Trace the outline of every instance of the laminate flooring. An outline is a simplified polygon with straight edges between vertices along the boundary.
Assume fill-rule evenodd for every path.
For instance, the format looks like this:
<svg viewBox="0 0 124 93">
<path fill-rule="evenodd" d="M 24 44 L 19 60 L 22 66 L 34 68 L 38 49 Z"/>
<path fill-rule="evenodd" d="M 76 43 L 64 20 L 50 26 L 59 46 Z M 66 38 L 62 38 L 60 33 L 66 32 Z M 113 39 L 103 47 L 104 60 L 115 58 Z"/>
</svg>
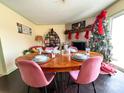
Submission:
<svg viewBox="0 0 124 93">
<path fill-rule="evenodd" d="M 99 76 L 95 82 L 95 85 L 97 93 L 124 93 L 124 73 L 119 71 L 117 71 L 117 72 L 114 76 L 104 75 L 99 75 Z M 10 74 L 5 76 L 0 77 L 0 93 L 27 93 L 27 85 L 25 85 L 21 79 L 20 74 L 18 70 L 18 69 L 16 70 Z M 63 76 L 60 72 L 58 75 L 58 72 L 55 78 L 55 79 L 57 82 L 58 87 L 57 90 L 56 90 L 54 82 L 53 82 L 47 87 L 48 93 L 77 93 L 77 84 L 74 83 L 73 80 L 70 79 L 70 82 L 68 86 L 67 87 L 67 83 L 69 75 L 68 73 L 64 73 Z M 87 84 L 89 85 L 80 85 L 80 93 L 95 93 L 93 92 L 93 88 L 92 84 Z M 45 93 L 44 90 L 44 88 L 38 89 L 34 88 L 30 88 L 30 93 Z"/>
</svg>

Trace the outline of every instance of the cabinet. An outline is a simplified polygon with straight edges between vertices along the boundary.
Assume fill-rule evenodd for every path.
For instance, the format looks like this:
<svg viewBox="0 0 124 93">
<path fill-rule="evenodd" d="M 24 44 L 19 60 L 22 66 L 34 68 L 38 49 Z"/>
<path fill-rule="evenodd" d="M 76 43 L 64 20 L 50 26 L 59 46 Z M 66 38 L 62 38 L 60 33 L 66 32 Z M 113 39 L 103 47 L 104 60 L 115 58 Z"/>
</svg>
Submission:
<svg viewBox="0 0 124 93">
<path fill-rule="evenodd" d="M 60 39 L 57 33 L 52 29 L 50 29 L 52 30 L 48 32 L 45 37 L 45 42 L 44 42 L 46 47 L 53 47 L 60 46 Z"/>
</svg>

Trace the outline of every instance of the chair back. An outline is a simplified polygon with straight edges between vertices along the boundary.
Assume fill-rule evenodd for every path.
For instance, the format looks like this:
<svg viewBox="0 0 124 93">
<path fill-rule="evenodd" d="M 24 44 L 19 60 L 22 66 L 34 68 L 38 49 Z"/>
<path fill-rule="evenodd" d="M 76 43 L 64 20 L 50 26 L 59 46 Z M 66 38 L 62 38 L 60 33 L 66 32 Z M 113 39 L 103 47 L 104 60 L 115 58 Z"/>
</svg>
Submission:
<svg viewBox="0 0 124 93">
<path fill-rule="evenodd" d="M 45 50 L 54 50 L 54 47 L 46 47 Z"/>
<path fill-rule="evenodd" d="M 45 50 L 47 53 L 52 53 L 54 49 L 54 47 L 46 47 Z"/>
<path fill-rule="evenodd" d="M 24 60 L 18 60 L 18 62 L 16 63 L 18 67 L 23 81 L 28 85 L 32 87 L 42 87 L 48 85 L 48 82 L 42 70 L 38 64 L 32 61 Z"/>
<path fill-rule="evenodd" d="M 80 84 L 87 84 L 92 82 L 96 80 L 100 72 L 101 63 L 103 59 L 103 57 L 99 56 L 95 57 L 92 57 L 86 60 L 84 64 L 83 64 L 81 68 L 77 79 L 76 82 Z"/>
<path fill-rule="evenodd" d="M 30 50 L 39 48 L 43 49 L 43 46 L 33 46 L 29 48 Z"/>
</svg>

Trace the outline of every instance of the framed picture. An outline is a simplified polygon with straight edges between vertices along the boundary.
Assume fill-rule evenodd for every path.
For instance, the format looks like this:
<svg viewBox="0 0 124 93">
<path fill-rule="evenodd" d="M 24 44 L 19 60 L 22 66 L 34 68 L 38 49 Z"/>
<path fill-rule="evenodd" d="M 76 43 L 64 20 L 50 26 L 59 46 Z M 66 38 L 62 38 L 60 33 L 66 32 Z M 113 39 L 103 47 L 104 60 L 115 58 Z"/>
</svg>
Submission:
<svg viewBox="0 0 124 93">
<path fill-rule="evenodd" d="M 83 21 L 72 24 L 72 28 L 73 30 L 80 29 L 84 29 L 85 28 L 85 24 L 86 24 L 85 20 Z"/>
<path fill-rule="evenodd" d="M 29 27 L 25 25 L 18 23 L 17 22 L 18 33 L 26 34 L 31 35 L 32 33 L 32 29 Z"/>
</svg>

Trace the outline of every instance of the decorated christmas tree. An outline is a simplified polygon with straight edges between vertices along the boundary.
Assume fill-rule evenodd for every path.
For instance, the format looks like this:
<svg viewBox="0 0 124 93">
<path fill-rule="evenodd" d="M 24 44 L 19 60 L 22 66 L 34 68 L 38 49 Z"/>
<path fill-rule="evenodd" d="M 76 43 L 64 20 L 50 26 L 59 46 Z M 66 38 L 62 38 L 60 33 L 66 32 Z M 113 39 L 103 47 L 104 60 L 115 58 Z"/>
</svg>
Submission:
<svg viewBox="0 0 124 93">
<path fill-rule="evenodd" d="M 108 28 L 108 23 L 106 17 L 106 13 L 107 13 L 104 9 L 96 18 L 96 20 L 93 26 L 93 28 L 91 34 L 90 40 L 89 43 L 89 47 L 91 48 L 91 52 L 92 51 L 98 52 L 102 54 L 104 58 L 104 62 L 110 62 L 111 60 L 111 56 L 112 56 L 111 52 L 112 48 L 111 41 L 111 34 Z"/>
</svg>

